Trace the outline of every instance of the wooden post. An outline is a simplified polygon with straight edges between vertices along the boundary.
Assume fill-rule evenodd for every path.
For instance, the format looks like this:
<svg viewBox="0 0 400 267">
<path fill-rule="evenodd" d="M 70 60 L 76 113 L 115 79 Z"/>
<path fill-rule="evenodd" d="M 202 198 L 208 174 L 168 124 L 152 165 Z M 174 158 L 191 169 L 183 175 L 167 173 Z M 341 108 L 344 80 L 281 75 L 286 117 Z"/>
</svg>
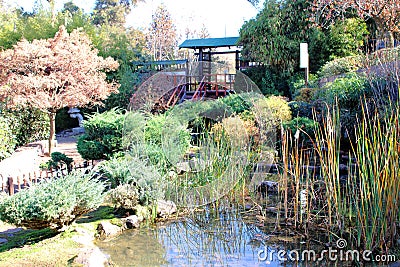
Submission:
<svg viewBox="0 0 400 267">
<path fill-rule="evenodd" d="M 12 177 L 8 177 L 7 186 L 8 186 L 9 194 L 10 196 L 14 194 L 14 188 L 13 179 Z"/>
</svg>

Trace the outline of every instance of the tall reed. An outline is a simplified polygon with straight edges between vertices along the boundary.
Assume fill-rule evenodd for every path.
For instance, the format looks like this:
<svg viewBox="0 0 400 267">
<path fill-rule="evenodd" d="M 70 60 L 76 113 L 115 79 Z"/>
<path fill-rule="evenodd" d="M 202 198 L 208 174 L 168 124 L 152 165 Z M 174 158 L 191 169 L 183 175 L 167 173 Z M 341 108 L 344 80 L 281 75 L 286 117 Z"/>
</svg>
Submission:
<svg viewBox="0 0 400 267">
<path fill-rule="evenodd" d="M 283 174 L 281 183 L 284 187 L 283 194 L 285 217 L 294 219 L 294 226 L 306 225 L 317 217 L 325 217 L 325 225 L 332 239 L 338 236 L 347 238 L 352 247 L 371 250 L 386 251 L 393 247 L 397 239 L 400 225 L 400 172 L 399 163 L 400 141 L 399 109 L 397 105 L 390 106 L 384 113 L 376 109 L 372 112 L 364 105 L 359 123 L 355 125 L 356 141 L 351 143 L 351 151 L 349 151 L 348 174 L 344 177 L 340 172 L 341 167 L 340 119 L 338 106 L 327 107 L 325 116 L 319 126 L 315 128 L 314 155 L 308 155 L 286 131 L 282 133 Z M 320 165 L 320 178 L 312 173 L 308 165 L 311 160 Z M 313 186 L 321 182 L 325 185 L 323 194 L 317 196 L 313 191 Z M 307 203 L 302 203 L 301 192 L 305 193 L 307 197 Z M 321 202 L 321 198 L 324 205 L 315 204 Z M 308 227 L 303 227 L 306 232 Z"/>
<path fill-rule="evenodd" d="M 346 204 L 343 195 L 343 189 L 340 183 L 340 174 L 339 170 L 340 164 L 340 149 L 341 127 L 340 121 L 339 108 L 336 104 L 331 107 L 327 106 L 325 115 L 322 120 L 320 126 L 315 129 L 315 136 L 314 149 L 317 155 L 321 169 L 321 175 L 325 183 L 327 205 L 328 227 L 330 228 L 334 227 L 342 231 L 344 230 L 343 220 L 343 216 L 345 213 Z"/>
<path fill-rule="evenodd" d="M 355 229 L 355 235 L 357 239 L 357 245 L 370 250 L 378 249 L 382 251 L 386 251 L 394 244 L 400 221 L 400 183 L 399 152 L 400 148 L 399 143 L 400 138 L 399 115 L 399 111 L 398 107 L 391 107 L 388 111 L 381 115 L 375 111 L 371 113 L 365 107 L 363 110 L 363 116 L 356 130 L 357 141 L 351 145 L 356 159 L 357 168 L 352 170 L 350 177 L 350 187 L 352 191 L 350 195 L 354 204 L 355 213 L 357 218 Z"/>
</svg>

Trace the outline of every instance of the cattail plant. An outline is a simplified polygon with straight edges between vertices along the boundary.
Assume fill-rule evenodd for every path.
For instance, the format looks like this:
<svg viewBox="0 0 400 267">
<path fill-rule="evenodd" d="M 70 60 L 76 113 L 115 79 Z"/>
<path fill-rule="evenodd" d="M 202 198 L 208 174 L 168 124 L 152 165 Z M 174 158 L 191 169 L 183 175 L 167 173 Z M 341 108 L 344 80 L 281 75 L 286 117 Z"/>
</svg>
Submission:
<svg viewBox="0 0 400 267">
<path fill-rule="evenodd" d="M 386 251 L 394 244 L 399 225 L 400 213 L 400 190 L 399 147 L 400 134 L 399 121 L 399 111 L 397 107 L 391 107 L 384 115 L 380 115 L 377 111 L 371 113 L 365 107 L 363 110 L 363 116 L 356 131 L 357 140 L 352 145 L 352 149 L 356 158 L 357 169 L 350 175 L 352 194 L 355 212 L 357 218 L 356 222 L 355 233 L 357 240 L 357 245 L 370 250 L 378 249 L 382 251 Z"/>
</svg>

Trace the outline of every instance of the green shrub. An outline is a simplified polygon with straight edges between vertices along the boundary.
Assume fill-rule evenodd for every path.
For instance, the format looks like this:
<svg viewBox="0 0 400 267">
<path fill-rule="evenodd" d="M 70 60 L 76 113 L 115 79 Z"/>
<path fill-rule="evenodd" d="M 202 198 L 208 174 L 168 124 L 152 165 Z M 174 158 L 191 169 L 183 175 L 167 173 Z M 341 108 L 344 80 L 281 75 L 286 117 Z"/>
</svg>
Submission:
<svg viewBox="0 0 400 267">
<path fill-rule="evenodd" d="M 360 101 L 364 96 L 368 97 L 371 93 L 371 89 L 366 77 L 359 75 L 355 73 L 348 73 L 345 77 L 337 78 L 331 83 L 326 84 L 322 89 L 324 100 L 331 104 L 335 104 L 336 98 L 341 109 L 345 108 L 352 109 L 356 108 L 357 110 L 360 105 Z"/>
<path fill-rule="evenodd" d="M 318 86 L 318 80 L 316 75 L 312 74 L 309 75 L 308 83 L 307 87 L 305 87 L 305 83 L 304 72 L 300 73 L 298 73 L 292 76 L 288 83 L 289 83 L 289 87 L 292 94 L 294 98 L 294 100 L 299 101 L 303 101 L 308 102 L 312 99 L 314 92 Z"/>
<path fill-rule="evenodd" d="M 161 115 L 155 115 L 150 117 L 147 121 L 145 128 L 145 140 L 147 143 L 151 143 L 159 145 L 163 144 L 162 143 L 162 136 L 166 122 L 167 118 L 167 115 L 163 114 L 159 114 Z"/>
<path fill-rule="evenodd" d="M 92 116 L 88 116 L 88 120 L 84 121 L 85 134 L 78 139 L 77 147 L 78 151 L 83 158 L 88 160 L 103 159 L 107 159 L 116 153 L 122 150 L 122 135 L 124 124 L 125 115 L 121 111 L 114 109 L 101 113 L 96 113 Z"/>
<path fill-rule="evenodd" d="M 121 110 L 116 109 L 112 109 L 103 113 L 95 113 L 92 115 L 86 116 L 89 118 L 84 123 L 85 132 L 90 138 L 95 139 L 102 136 L 106 135 L 110 135 L 121 136 L 122 134 L 125 116 Z"/>
<path fill-rule="evenodd" d="M 14 195 L 2 199 L 0 203 L 0 220 L 19 226 L 35 229 L 40 229 L 48 227 L 58 229 L 70 224 L 80 216 L 98 207 L 103 201 L 103 192 L 105 188 L 104 184 L 97 179 L 93 178 L 89 173 L 85 175 L 77 171 L 68 175 L 55 179 L 45 180 L 26 189 L 24 189 Z"/>
<path fill-rule="evenodd" d="M 329 77 L 355 71 L 362 67 L 363 67 L 363 57 L 361 56 L 347 56 L 349 57 L 338 58 L 326 63 L 326 64 L 322 66 L 320 71 L 318 72 L 318 76 L 323 77 Z"/>
<path fill-rule="evenodd" d="M 122 184 L 124 185 L 120 185 L 113 189 L 108 192 L 108 199 L 117 207 L 121 207 L 124 209 L 130 210 L 133 209 L 139 204 L 138 197 L 137 187 L 131 184 Z"/>
<path fill-rule="evenodd" d="M 40 164 L 40 168 L 42 169 L 46 169 L 48 170 L 52 168 L 55 169 L 61 169 L 63 166 L 64 165 L 66 166 L 68 171 L 70 171 L 72 167 L 71 164 L 73 163 L 73 159 L 67 156 L 63 153 L 59 152 L 55 152 L 51 153 L 51 159 L 45 163 Z"/>
<path fill-rule="evenodd" d="M 17 147 L 24 145 L 28 143 L 37 141 L 42 140 L 47 140 L 49 136 L 49 128 L 50 124 L 48 115 L 38 109 L 30 108 L 21 108 L 13 110 L 2 110 L 1 112 L 3 116 L 7 118 L 10 127 L 14 137 L 15 142 Z"/>
<path fill-rule="evenodd" d="M 99 164 L 99 169 L 108 179 L 113 189 L 120 185 L 129 184 L 135 186 L 138 198 L 140 204 L 146 205 L 158 199 L 162 199 L 164 197 L 163 180 L 156 168 L 144 161 L 136 157 L 127 154 L 122 157 L 110 159 Z"/>
<path fill-rule="evenodd" d="M 159 154 L 158 150 L 163 153 L 167 153 L 173 157 L 172 153 L 179 157 L 185 153 L 189 147 L 191 138 L 190 133 L 185 127 L 187 126 L 182 124 L 173 116 L 169 116 L 165 114 L 151 116 L 147 121 L 144 132 L 145 141 L 151 152 L 152 155 L 154 151 L 153 146 L 158 146 L 156 154 Z"/>
<path fill-rule="evenodd" d="M 284 81 L 282 74 L 277 73 L 277 71 L 270 67 L 266 66 L 259 66 L 255 67 L 252 67 L 242 72 L 245 74 L 258 86 L 263 95 L 281 95 L 285 93 L 282 87 L 283 79 Z"/>
<path fill-rule="evenodd" d="M 257 114 L 256 117 L 258 116 L 258 119 L 266 120 L 267 125 L 271 127 L 279 127 L 282 122 L 287 121 L 291 119 L 291 111 L 287 101 L 283 97 L 275 96 L 269 96 L 271 97 L 261 99 L 256 102 L 254 106 L 254 112 Z"/>
<path fill-rule="evenodd" d="M 297 117 L 289 121 L 283 123 L 283 127 L 286 129 L 290 129 L 293 135 L 295 135 L 297 131 L 298 129 L 299 131 L 299 136 L 300 142 L 305 141 L 310 141 L 310 138 L 313 139 L 315 130 L 319 123 L 315 121 L 306 117 Z"/>
<path fill-rule="evenodd" d="M 13 151 L 15 147 L 16 141 L 13 134 L 8 121 L 6 118 L 0 116 L 0 141 L 1 139 L 0 146 L 0 160 L 1 160 L 9 156 Z"/>
<path fill-rule="evenodd" d="M 232 109 L 230 110 L 236 114 L 239 114 L 245 111 L 250 109 L 250 104 L 243 99 L 240 94 L 233 94 L 226 97 L 218 99 L 220 101 L 230 108 Z"/>
<path fill-rule="evenodd" d="M 109 152 L 100 141 L 94 140 L 88 140 L 88 136 L 86 135 L 82 135 L 82 136 L 78 138 L 77 147 L 77 149 L 82 158 L 89 160 L 105 159 L 108 158 L 108 152 Z"/>
</svg>

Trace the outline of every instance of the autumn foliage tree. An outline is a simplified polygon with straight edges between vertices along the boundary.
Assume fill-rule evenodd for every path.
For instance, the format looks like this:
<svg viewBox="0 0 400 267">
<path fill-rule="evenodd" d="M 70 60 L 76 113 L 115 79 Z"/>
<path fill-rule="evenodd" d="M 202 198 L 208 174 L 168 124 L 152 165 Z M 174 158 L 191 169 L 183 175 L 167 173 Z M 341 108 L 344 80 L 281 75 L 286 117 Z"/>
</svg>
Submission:
<svg viewBox="0 0 400 267">
<path fill-rule="evenodd" d="M 13 49 L 9 49 L 0 53 L 0 100 L 5 101 L 10 108 L 20 106 L 29 106 L 38 108 L 48 113 L 50 121 L 49 154 L 52 149 L 52 142 L 55 136 L 55 117 L 57 110 L 67 106 L 72 107 L 78 107 L 101 104 L 101 100 L 106 99 L 110 93 L 117 92 L 118 84 L 107 82 L 105 71 L 117 70 L 119 63 L 110 57 L 105 59 L 97 55 L 98 51 L 94 49 L 87 35 L 75 29 L 69 34 L 63 25 L 53 38 L 29 41 L 23 40 L 17 43 Z"/>
</svg>

